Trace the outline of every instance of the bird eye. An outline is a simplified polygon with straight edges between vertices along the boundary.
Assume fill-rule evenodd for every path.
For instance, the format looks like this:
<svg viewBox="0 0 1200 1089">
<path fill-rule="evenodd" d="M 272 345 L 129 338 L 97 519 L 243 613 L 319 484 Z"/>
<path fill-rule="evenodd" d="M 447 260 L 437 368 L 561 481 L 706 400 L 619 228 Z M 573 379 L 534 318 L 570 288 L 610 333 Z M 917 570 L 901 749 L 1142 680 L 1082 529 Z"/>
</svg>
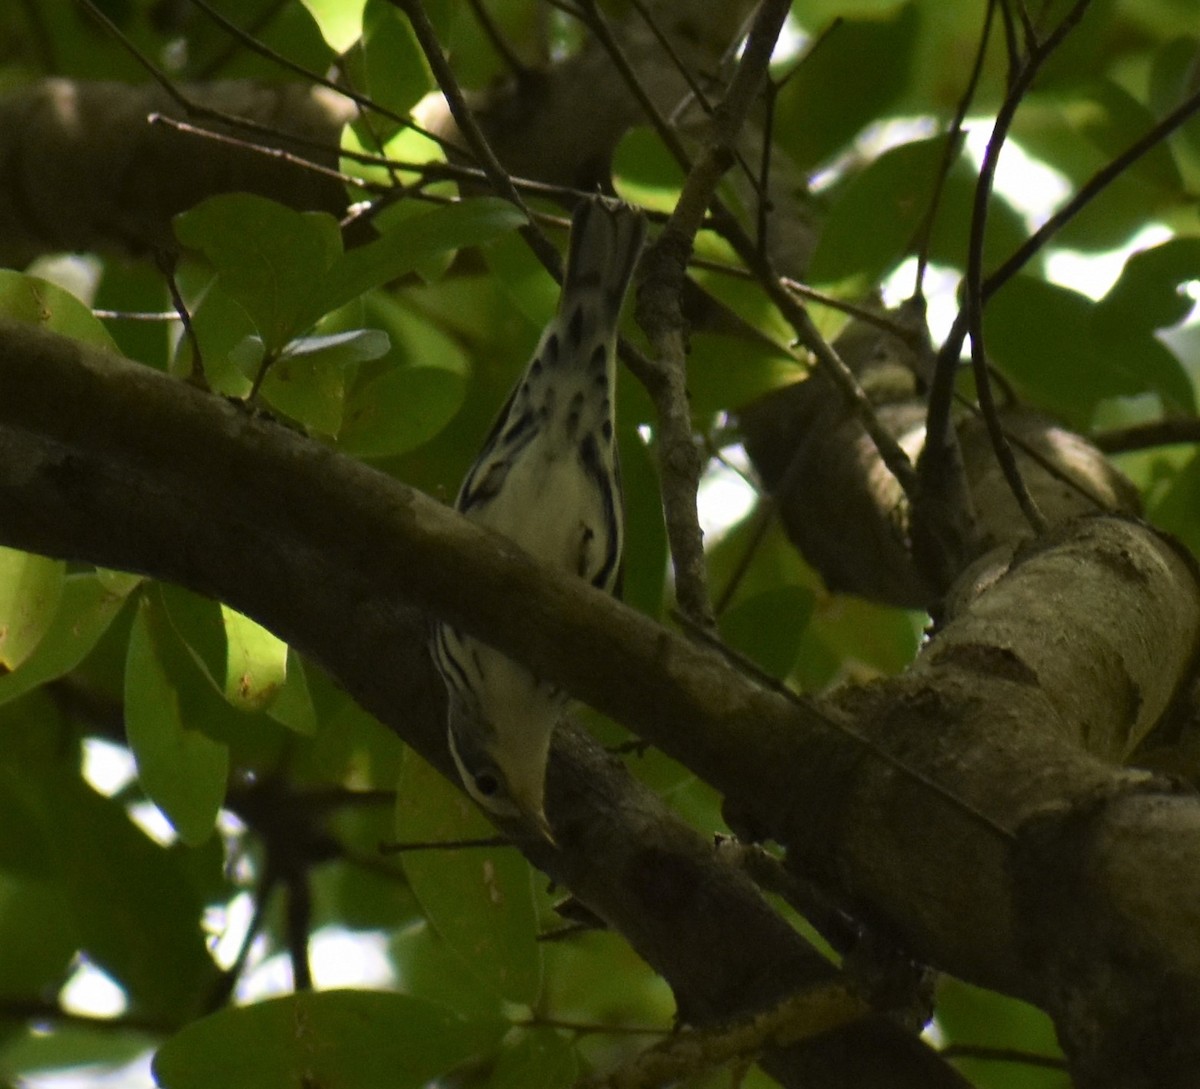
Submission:
<svg viewBox="0 0 1200 1089">
<path fill-rule="evenodd" d="M 499 791 L 500 787 L 500 782 L 498 776 L 489 770 L 478 774 L 474 778 L 474 783 L 477 790 L 482 797 L 491 797 Z"/>
</svg>

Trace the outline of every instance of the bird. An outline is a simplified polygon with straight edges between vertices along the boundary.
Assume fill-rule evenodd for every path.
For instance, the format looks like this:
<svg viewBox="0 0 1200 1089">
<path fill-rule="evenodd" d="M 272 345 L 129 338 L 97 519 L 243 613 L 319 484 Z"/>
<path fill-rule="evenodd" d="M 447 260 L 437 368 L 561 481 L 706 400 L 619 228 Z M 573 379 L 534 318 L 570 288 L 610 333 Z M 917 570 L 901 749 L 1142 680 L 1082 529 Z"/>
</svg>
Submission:
<svg viewBox="0 0 1200 1089">
<path fill-rule="evenodd" d="M 573 214 L 560 299 L 527 367 L 510 394 L 458 492 L 455 508 L 470 520 L 504 534 L 545 565 L 577 575 L 606 592 L 619 594 L 623 554 L 624 518 L 614 419 L 617 339 L 620 313 L 645 239 L 645 218 L 635 207 L 598 194 L 582 200 Z M 552 734 L 568 703 L 567 694 L 494 648 L 448 623 L 437 623 L 430 637 L 432 656 L 448 690 L 448 746 L 467 793 L 488 812 L 500 818 L 519 820 L 552 846 L 556 842 L 544 809 L 545 776 Z"/>
</svg>

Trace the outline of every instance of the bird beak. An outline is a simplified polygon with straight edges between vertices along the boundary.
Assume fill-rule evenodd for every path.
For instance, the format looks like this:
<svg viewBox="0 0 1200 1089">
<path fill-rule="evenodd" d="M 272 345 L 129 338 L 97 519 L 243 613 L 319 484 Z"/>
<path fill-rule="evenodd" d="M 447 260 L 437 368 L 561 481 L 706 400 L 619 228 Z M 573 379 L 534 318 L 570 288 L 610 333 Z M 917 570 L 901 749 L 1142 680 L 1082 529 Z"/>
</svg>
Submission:
<svg viewBox="0 0 1200 1089">
<path fill-rule="evenodd" d="M 557 848 L 558 844 L 545 814 L 541 797 L 531 798 L 515 796 L 514 800 L 525 824 L 536 832 L 537 837 L 543 840 L 551 846 Z"/>
<path fill-rule="evenodd" d="M 550 825 L 542 809 L 538 807 L 535 811 L 522 810 L 527 823 L 533 826 L 539 837 L 545 841 L 551 846 L 557 849 L 558 845 Z"/>
</svg>

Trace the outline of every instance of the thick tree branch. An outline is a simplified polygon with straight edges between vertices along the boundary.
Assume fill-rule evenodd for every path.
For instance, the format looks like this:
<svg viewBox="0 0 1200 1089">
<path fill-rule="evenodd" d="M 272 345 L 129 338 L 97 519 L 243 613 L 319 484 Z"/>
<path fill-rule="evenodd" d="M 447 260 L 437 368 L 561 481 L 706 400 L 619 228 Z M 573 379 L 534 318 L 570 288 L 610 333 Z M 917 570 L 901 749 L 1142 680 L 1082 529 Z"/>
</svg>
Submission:
<svg viewBox="0 0 1200 1089">
<path fill-rule="evenodd" d="M 1200 804 L 1143 774 L 1119 771 L 1084 748 L 1112 757 L 1127 751 L 1171 702 L 1191 669 L 1200 612 L 1194 573 L 1175 551 L 1138 523 L 1098 517 L 1067 528 L 1007 571 L 983 572 L 950 624 L 906 677 L 848 695 L 827 710 L 765 690 L 724 661 L 575 580 L 540 569 L 518 549 L 416 492 L 276 425 L 157 373 L 34 328 L 0 322 L 0 535 L 9 545 L 156 574 L 221 598 L 257 618 L 322 664 L 361 702 L 446 768 L 439 699 L 409 605 L 446 617 L 489 640 L 635 729 L 703 776 L 919 957 L 968 978 L 1033 1000 L 1052 1012 L 1080 1070 L 1096 1061 L 1142 1085 L 1147 1072 L 1193 1074 L 1200 1009 Z M 548 798 L 563 852 L 531 849 L 537 863 L 615 923 L 698 1011 L 735 1008 L 761 972 L 799 984 L 817 968 L 803 952 L 774 968 L 725 957 L 722 910 L 694 841 L 662 826 L 658 809 L 584 740 L 569 731 L 556 748 Z M 717 926 L 699 947 L 681 935 L 694 909 Z M 833 722 L 838 715 L 873 740 L 867 747 Z M 765 947 L 777 961 L 776 939 L 791 943 L 781 923 Z"/>
<path fill-rule="evenodd" d="M 244 147 L 214 145 L 147 121 L 152 113 L 182 119 L 188 113 L 160 87 L 52 79 L 0 98 L 0 264 L 20 268 L 42 252 L 91 250 L 139 254 L 174 246 L 170 217 L 218 192 L 257 192 L 294 207 L 340 213 L 346 206 L 345 188 L 336 180 Z M 219 114 L 241 117 L 278 133 L 273 139 L 260 139 L 267 146 L 296 149 L 327 167 L 336 167 L 340 128 L 351 117 L 351 104 L 328 91 L 299 85 L 266 87 L 243 80 L 183 87 L 191 100 Z M 326 149 L 323 156 L 311 150 L 318 145 Z"/>
<path fill-rule="evenodd" d="M 444 688 L 425 652 L 426 623 L 410 603 L 473 614 L 478 586 L 451 605 L 446 595 L 457 582 L 463 548 L 495 573 L 496 561 L 528 587 L 538 586 L 540 571 L 501 538 L 482 532 L 441 505 L 272 422 L 153 371 L 34 329 L 0 321 L 0 537 L 12 544 L 152 573 L 230 602 L 266 623 L 323 666 L 362 704 L 457 783 L 445 744 Z M 743 873 L 718 861 L 705 839 L 683 823 L 580 730 L 559 734 L 552 765 L 549 804 L 563 850 L 525 846 L 536 862 L 617 929 L 674 988 L 684 1019 L 701 1025 L 772 1004 L 799 988 L 831 979 L 833 969 L 772 911 Z M 931 1051 L 883 1018 L 870 1018 L 808 1047 L 773 1051 L 763 1061 L 786 1085 L 834 1087 L 847 1076 L 866 1089 L 962 1085 Z M 556 606 L 521 596 L 523 625 Z M 651 624 L 678 652 L 693 653 L 688 643 Z M 562 587 L 572 610 L 581 585 L 569 579 Z M 431 580 L 436 589 L 428 600 L 418 587 Z"/>
</svg>

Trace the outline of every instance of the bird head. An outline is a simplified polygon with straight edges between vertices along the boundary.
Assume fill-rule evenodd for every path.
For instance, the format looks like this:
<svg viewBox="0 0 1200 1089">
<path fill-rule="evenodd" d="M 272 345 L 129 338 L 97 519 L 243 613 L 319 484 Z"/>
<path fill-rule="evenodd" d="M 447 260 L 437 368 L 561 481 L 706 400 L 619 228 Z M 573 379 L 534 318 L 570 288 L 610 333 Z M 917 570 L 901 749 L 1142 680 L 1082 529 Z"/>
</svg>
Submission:
<svg viewBox="0 0 1200 1089">
<path fill-rule="evenodd" d="M 539 837 L 552 844 L 557 845 L 544 811 L 544 779 L 553 721 L 547 730 L 527 721 L 505 724 L 492 723 L 483 719 L 477 710 L 459 698 L 450 700 L 448 740 L 450 749 L 464 785 L 471 797 L 488 812 L 509 820 L 519 820 L 536 831 Z"/>
</svg>

